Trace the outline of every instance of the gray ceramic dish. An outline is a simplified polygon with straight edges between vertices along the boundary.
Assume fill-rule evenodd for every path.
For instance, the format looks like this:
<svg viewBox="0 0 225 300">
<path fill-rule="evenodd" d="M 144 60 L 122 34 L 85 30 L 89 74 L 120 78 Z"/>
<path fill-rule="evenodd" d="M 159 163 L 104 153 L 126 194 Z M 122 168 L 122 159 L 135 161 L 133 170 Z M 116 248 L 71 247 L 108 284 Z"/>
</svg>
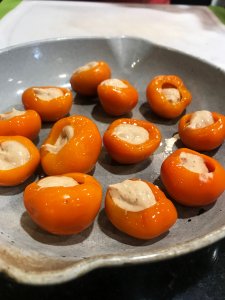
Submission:
<svg viewBox="0 0 225 300">
<path fill-rule="evenodd" d="M 112 76 L 118 78 L 126 78 L 137 87 L 140 97 L 139 103 L 132 114 L 133 117 L 148 120 L 157 124 L 163 135 L 162 145 L 150 159 L 137 165 L 123 166 L 112 162 L 103 149 L 93 175 L 104 185 L 104 193 L 108 184 L 121 181 L 126 178 L 139 177 L 154 182 L 160 186 L 159 173 L 161 163 L 171 150 L 166 143 L 166 139 L 170 139 L 177 131 L 177 120 L 167 121 L 158 118 L 151 113 L 145 98 L 145 91 L 147 83 L 156 75 L 163 74 L 176 74 L 180 76 L 192 93 L 194 102 L 187 108 L 187 112 L 204 109 L 225 113 L 224 92 L 225 73 L 209 64 L 192 57 L 173 50 L 162 48 L 144 40 L 129 38 L 103 39 L 64 39 L 52 41 L 47 41 L 10 48 L 0 53 L 0 94 L 1 112 L 8 111 L 11 107 L 21 108 L 21 94 L 24 89 L 31 86 L 46 85 L 56 85 L 70 87 L 69 80 L 74 69 L 90 61 L 97 60 L 106 60 L 112 68 Z M 214 205 L 208 207 L 193 209 L 177 206 L 180 218 L 170 231 L 156 239 L 148 241 L 140 241 L 127 236 L 118 231 L 109 223 L 102 208 L 93 226 L 78 235 L 66 237 L 51 235 L 41 230 L 31 221 L 24 208 L 22 200 L 22 193 L 26 184 L 35 178 L 33 177 L 26 183 L 14 188 L 0 188 L 0 270 L 21 282 L 37 284 L 46 284 L 67 281 L 93 269 L 102 266 L 121 265 L 127 263 L 141 263 L 162 260 L 188 253 L 217 241 L 225 236 L 225 195 L 223 194 Z M 101 108 L 97 99 L 89 100 L 75 96 L 74 103 L 71 114 L 82 114 L 88 116 L 94 120 L 102 133 L 114 119 L 106 115 Z M 211 154 L 225 166 L 225 144 Z M 38 142 L 39 145 L 50 129 L 50 125 L 44 125 Z M 173 149 L 182 146 L 179 142 L 174 145 Z"/>
</svg>

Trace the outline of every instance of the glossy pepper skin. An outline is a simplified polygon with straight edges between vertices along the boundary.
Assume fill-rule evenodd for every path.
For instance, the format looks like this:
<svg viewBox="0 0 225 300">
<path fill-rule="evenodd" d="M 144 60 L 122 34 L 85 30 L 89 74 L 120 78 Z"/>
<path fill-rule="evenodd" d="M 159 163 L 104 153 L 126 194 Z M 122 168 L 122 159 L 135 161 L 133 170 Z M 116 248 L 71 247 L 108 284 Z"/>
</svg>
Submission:
<svg viewBox="0 0 225 300">
<path fill-rule="evenodd" d="M 142 180 L 148 184 L 154 195 L 156 200 L 156 204 L 146 209 L 139 211 L 135 212 L 131 211 L 127 211 L 116 204 L 107 190 L 105 201 L 105 208 L 106 214 L 109 219 L 114 226 L 121 231 L 133 237 L 140 239 L 151 239 L 159 236 L 169 230 L 177 220 L 177 212 L 175 207 L 173 204 L 158 187 L 149 182 Z"/>
<path fill-rule="evenodd" d="M 55 123 L 52 128 L 47 138 L 42 145 L 40 150 L 41 156 L 41 162 L 44 172 L 48 175 L 56 175 L 63 174 L 71 172 L 77 172 L 86 173 L 90 172 L 93 168 L 97 160 L 101 150 L 102 141 L 100 133 L 97 127 L 93 121 L 88 118 L 84 116 L 78 115 L 74 115 L 60 120 Z M 47 150 L 45 146 L 47 144 L 54 145 L 62 131 L 65 126 L 70 126 L 74 129 L 74 134 L 72 138 L 56 153 L 52 153 Z"/>
<path fill-rule="evenodd" d="M 214 118 L 214 123 L 205 127 L 201 128 L 197 128 L 193 129 L 188 127 L 192 114 L 187 114 L 181 118 L 178 125 L 178 129 L 179 135 L 183 143 L 189 148 L 199 151 L 207 151 L 212 150 L 220 146 L 223 142 L 225 138 L 225 116 L 216 112 L 212 112 L 213 120 Z"/>
<path fill-rule="evenodd" d="M 39 87 L 31 87 L 25 90 L 22 95 L 22 101 L 25 108 L 35 110 L 40 116 L 42 120 L 42 121 L 51 122 L 56 121 L 68 114 L 72 106 L 72 102 L 73 98 L 72 92 L 68 89 L 60 87 L 50 86 L 43 86 Z M 53 99 L 49 101 L 43 100 L 39 98 L 36 94 L 34 90 L 35 88 L 39 88 L 43 89 L 54 88 L 60 89 L 63 93 L 64 95 Z"/>
<path fill-rule="evenodd" d="M 191 94 L 185 86 L 182 80 L 178 76 L 172 75 L 161 75 L 154 78 L 148 85 L 146 91 L 146 96 L 150 107 L 154 113 L 163 118 L 172 119 L 180 116 L 185 109 L 191 102 L 192 98 Z M 180 97 L 180 101 L 174 102 L 168 101 L 164 94 L 162 92 L 162 88 L 175 88 L 179 91 Z"/>
<path fill-rule="evenodd" d="M 225 170 L 221 164 L 216 160 L 208 156 L 204 155 L 192 150 L 185 148 L 180 148 L 167 157 L 162 164 L 161 169 L 161 179 L 167 191 L 172 198 L 181 204 L 192 207 L 199 206 L 207 205 L 216 201 L 219 196 L 224 192 L 225 188 Z M 181 165 L 181 161 L 179 156 L 181 152 L 186 152 L 192 154 L 198 155 L 203 158 L 206 165 L 209 171 L 212 172 L 212 177 L 205 180 L 201 179 L 200 174 L 192 172 Z"/>
<path fill-rule="evenodd" d="M 0 136 L 0 144 L 7 141 L 14 141 L 20 143 L 29 151 L 30 157 L 29 161 L 22 165 L 14 168 L 5 170 L 1 169 L 0 170 L 0 186 L 14 186 L 18 185 L 22 183 L 32 175 L 35 171 L 40 161 L 40 155 L 38 150 L 34 144 L 27 138 L 22 136 Z"/>
<path fill-rule="evenodd" d="M 36 111 L 32 110 L 27 110 L 21 115 L 15 116 L 9 119 L 5 119 L 5 120 L 0 119 L 0 136 L 11 136 L 15 135 L 24 136 L 32 140 L 34 140 L 38 135 L 40 131 L 41 127 L 41 119 L 39 115 Z"/>
<path fill-rule="evenodd" d="M 72 75 L 70 79 L 70 82 L 73 90 L 77 92 L 79 94 L 86 96 L 93 96 L 97 95 L 97 88 L 100 83 L 105 80 L 110 78 L 111 76 L 111 70 L 109 66 L 106 62 L 102 61 L 98 61 L 96 66 L 90 68 L 82 71 L 78 72 L 75 71 Z"/>
<path fill-rule="evenodd" d="M 34 182 L 27 186 L 24 192 L 24 204 L 27 211 L 33 221 L 43 229 L 51 233 L 59 235 L 69 235 L 78 233 L 89 227 L 93 222 L 100 208 L 102 197 L 102 188 L 99 182 L 93 177 L 85 174 L 77 173 L 72 173 L 68 174 L 64 174 L 63 176 L 71 177 L 79 183 L 78 185 L 70 187 L 57 186 L 40 188 L 38 182 Z"/>
<path fill-rule="evenodd" d="M 132 111 L 132 110 L 136 105 L 138 101 L 138 93 L 136 89 L 126 80 L 121 80 L 127 87 L 125 88 L 115 87 L 107 85 L 101 84 L 98 87 L 98 96 L 104 111 L 110 115 L 115 116 L 120 116 L 128 113 Z"/>
<path fill-rule="evenodd" d="M 142 120 L 130 119 L 126 118 L 118 119 L 112 123 L 105 132 L 103 138 L 103 142 L 106 149 L 110 156 L 116 161 L 123 164 L 131 164 L 140 162 L 148 158 L 158 147 L 160 143 L 161 139 L 161 135 L 159 129 L 153 124 L 147 121 Z M 143 143 L 135 145 L 122 140 L 113 134 L 113 130 L 120 124 L 131 124 L 131 125 L 135 124 L 147 130 L 149 134 L 149 140 Z"/>
</svg>

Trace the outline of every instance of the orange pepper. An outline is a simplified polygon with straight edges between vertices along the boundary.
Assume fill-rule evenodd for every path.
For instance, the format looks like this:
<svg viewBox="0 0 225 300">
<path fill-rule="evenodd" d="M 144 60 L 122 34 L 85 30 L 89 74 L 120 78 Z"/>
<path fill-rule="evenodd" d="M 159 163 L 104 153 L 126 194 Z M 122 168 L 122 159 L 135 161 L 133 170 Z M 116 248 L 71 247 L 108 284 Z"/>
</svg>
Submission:
<svg viewBox="0 0 225 300">
<path fill-rule="evenodd" d="M 23 114 L 9 118 L 10 119 L 1 119 L 0 117 L 0 135 L 4 136 L 9 135 L 7 136 L 17 135 L 24 136 L 32 140 L 34 140 L 38 135 L 40 131 L 41 127 L 41 119 L 39 115 L 36 111 L 32 110 L 25 110 Z"/>
<path fill-rule="evenodd" d="M 192 98 L 191 94 L 185 86 L 182 80 L 178 76 L 172 75 L 161 75 L 154 78 L 148 85 L 146 90 L 146 94 L 147 100 L 153 112 L 161 117 L 170 119 L 175 118 L 182 114 L 185 109 L 190 103 Z M 170 89 L 173 88 L 177 90 L 179 95 L 179 100 L 175 102 L 168 100 L 163 91 L 163 89 Z"/>
<path fill-rule="evenodd" d="M 73 89 L 75 91 L 79 94 L 89 96 L 93 96 L 97 94 L 97 86 L 103 81 L 111 77 L 111 70 L 109 66 L 106 62 L 102 61 L 97 61 L 99 62 L 91 62 L 76 70 L 74 72 L 71 77 L 70 82 Z M 84 67 L 83 71 L 82 69 Z"/>
<path fill-rule="evenodd" d="M 161 135 L 159 129 L 153 124 L 147 121 L 142 120 L 130 119 L 126 118 L 122 118 L 114 121 L 108 128 L 104 134 L 103 138 L 103 142 L 106 149 L 112 158 L 116 161 L 123 164 L 130 164 L 137 163 L 146 159 L 157 149 L 160 143 L 161 139 Z M 132 144 L 122 140 L 116 136 L 113 132 L 116 127 L 122 124 L 127 124 L 136 125 L 142 127 L 149 132 L 149 138 L 146 142 L 139 144 Z"/>
<path fill-rule="evenodd" d="M 43 229 L 51 233 L 61 235 L 67 235 L 79 233 L 88 227 L 92 224 L 100 208 L 102 196 L 102 188 L 99 182 L 91 176 L 79 173 L 63 174 L 63 176 L 70 177 L 77 181 L 79 185 L 63 187 L 65 186 L 56 186 L 40 187 L 39 184 L 41 180 L 34 182 L 27 186 L 24 192 L 24 204 L 27 211 L 33 221 Z"/>
<path fill-rule="evenodd" d="M 73 172 L 78 172 L 87 173 L 92 170 L 97 160 L 101 150 L 102 139 L 98 129 L 94 122 L 84 116 L 74 115 L 57 121 L 53 126 L 47 138 L 41 147 L 40 154 L 41 152 L 41 163 L 45 173 L 48 175 L 55 175 Z M 67 142 L 56 152 L 49 151 L 46 144 L 50 144 L 50 146 L 57 144 L 57 140 L 60 138 L 60 134 L 62 134 L 62 139 Z M 66 134 L 62 132 L 67 125 L 73 130 L 73 136 L 67 140 Z"/>
<path fill-rule="evenodd" d="M 25 90 L 22 95 L 22 100 L 23 104 L 26 109 L 32 109 L 38 112 L 40 116 L 43 121 L 55 121 L 63 117 L 67 114 L 68 114 L 71 108 L 72 104 L 73 97 L 72 92 L 68 89 L 60 87 L 48 86 L 43 86 L 39 87 L 31 87 Z M 47 101 L 42 99 L 38 95 L 35 91 L 35 89 L 44 89 L 42 90 L 51 89 L 56 89 L 60 90 L 63 94 L 63 95 L 52 99 Z"/>
<path fill-rule="evenodd" d="M 28 161 L 23 164 L 19 166 L 13 167 L 9 169 L 5 169 L 1 167 L 0 168 L 0 186 L 14 186 L 22 183 L 32 175 L 36 169 L 40 161 L 40 155 L 38 150 L 34 144 L 27 138 L 22 136 L 0 136 L 0 145 L 1 151 L 0 156 L 4 161 L 4 157 L 6 154 L 6 161 L 9 161 L 8 160 L 7 156 L 10 155 L 10 151 L 7 148 L 4 152 L 4 148 L 3 146 L 5 142 L 16 142 L 20 144 L 25 147 L 28 151 L 30 156 Z M 11 155 L 13 159 L 14 154 L 16 155 L 20 155 L 20 153 L 15 153 Z M 15 150 L 17 149 L 15 146 Z"/>
<path fill-rule="evenodd" d="M 161 179 L 164 185 L 170 196 L 178 202 L 184 205 L 189 206 L 198 206 L 207 205 L 216 201 L 217 198 L 222 194 L 225 189 L 225 170 L 221 164 L 216 160 L 208 156 L 204 155 L 192 150 L 186 148 L 182 148 L 177 150 L 165 159 L 161 167 Z M 204 161 L 205 164 L 212 176 L 206 179 L 202 179 L 199 173 L 193 172 L 181 165 L 180 152 L 184 152 L 200 156 Z"/>
<path fill-rule="evenodd" d="M 120 86 L 114 86 L 111 84 L 107 84 L 107 80 L 101 83 L 98 87 L 98 96 L 104 111 L 110 115 L 116 116 L 120 116 L 127 113 L 131 112 L 134 107 L 135 107 L 138 101 L 138 93 L 136 89 L 126 80 L 120 80 L 123 85 L 124 83 L 124 87 Z M 114 79 L 109 79 L 109 81 L 112 80 L 116 80 Z"/>
<path fill-rule="evenodd" d="M 106 194 L 105 203 L 105 209 L 107 216 L 111 222 L 116 228 L 125 233 L 133 237 L 141 239 L 151 239 L 156 237 L 168 231 L 171 226 L 176 222 L 177 218 L 177 213 L 176 209 L 173 204 L 158 187 L 151 183 L 143 180 L 149 186 L 152 191 L 154 195 L 157 203 L 150 207 L 140 211 L 128 211 L 122 208 L 115 203 L 110 194 L 108 189 Z M 136 180 L 141 180 L 139 179 L 133 179 Z"/>
<path fill-rule="evenodd" d="M 188 147 L 192 149 L 200 151 L 204 151 L 211 150 L 216 148 L 222 144 L 225 138 L 225 116 L 216 112 L 212 112 L 213 120 L 214 118 L 214 123 L 205 127 L 193 129 L 188 127 L 192 115 L 191 113 L 184 116 L 180 119 L 178 126 L 179 135 L 183 143 Z"/>
</svg>

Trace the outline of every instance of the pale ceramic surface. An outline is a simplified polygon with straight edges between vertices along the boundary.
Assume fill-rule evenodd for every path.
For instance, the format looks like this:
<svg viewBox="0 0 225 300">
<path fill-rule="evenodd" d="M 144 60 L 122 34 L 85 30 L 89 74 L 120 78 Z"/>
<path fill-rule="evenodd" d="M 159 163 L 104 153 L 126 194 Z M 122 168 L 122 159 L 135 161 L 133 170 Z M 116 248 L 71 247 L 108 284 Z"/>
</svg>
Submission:
<svg viewBox="0 0 225 300">
<path fill-rule="evenodd" d="M 154 155 L 149 160 L 137 165 L 124 167 L 112 162 L 103 149 L 93 175 L 104 185 L 104 192 L 108 184 L 121 181 L 126 178 L 139 177 L 154 182 L 160 186 L 159 171 L 162 162 L 169 152 L 166 146 L 165 139 L 171 138 L 177 130 L 177 121 L 164 121 L 151 114 L 145 99 L 145 89 L 147 84 L 153 76 L 161 74 L 177 74 L 182 78 L 193 95 L 193 103 L 188 107 L 187 112 L 204 109 L 225 113 L 224 100 L 224 87 L 225 73 L 218 69 L 206 63 L 172 50 L 162 48 L 144 40 L 128 38 L 100 39 L 78 39 L 49 41 L 32 44 L 9 49 L 0 53 L 0 89 L 1 113 L 14 106 L 21 108 L 21 93 L 27 87 L 37 85 L 57 85 L 69 87 L 69 79 L 74 69 L 92 60 L 105 60 L 111 65 L 113 77 L 126 78 L 137 87 L 140 95 L 140 100 L 132 116 L 136 118 L 145 119 L 156 123 L 162 132 L 163 136 L 163 143 Z M 30 219 L 23 206 L 21 195 L 26 184 L 13 188 L 0 188 L 0 269 L 22 282 L 27 282 L 39 284 L 61 282 L 78 276 L 99 266 L 114 265 L 160 260 L 190 252 L 210 244 L 225 236 L 225 194 L 221 196 L 215 204 L 202 210 L 201 208 L 191 209 L 178 206 L 179 218 L 176 224 L 169 232 L 158 238 L 150 241 L 139 241 L 118 232 L 108 221 L 102 208 L 93 226 L 78 235 L 66 237 L 59 237 L 51 235 L 39 229 Z M 98 103 L 97 99 L 90 101 L 75 96 L 74 103 L 71 113 L 87 115 L 95 121 L 102 134 L 113 119 L 105 114 Z M 217 150 L 210 153 L 225 166 L 224 145 Z M 39 145 L 51 127 L 45 124 L 40 136 Z M 172 149 L 182 145 L 178 142 Z"/>
<path fill-rule="evenodd" d="M 224 69 L 225 71 L 225 27 L 218 19 L 208 8 L 203 6 L 173 5 L 151 5 L 123 3 L 115 3 L 67 1 L 35 1 L 23 1 L 12 11 L 0 20 L 0 49 L 6 47 L 32 41 L 42 40 L 47 38 L 70 37 L 106 37 L 133 36 L 146 39 L 152 42 L 203 58 Z"/>
</svg>

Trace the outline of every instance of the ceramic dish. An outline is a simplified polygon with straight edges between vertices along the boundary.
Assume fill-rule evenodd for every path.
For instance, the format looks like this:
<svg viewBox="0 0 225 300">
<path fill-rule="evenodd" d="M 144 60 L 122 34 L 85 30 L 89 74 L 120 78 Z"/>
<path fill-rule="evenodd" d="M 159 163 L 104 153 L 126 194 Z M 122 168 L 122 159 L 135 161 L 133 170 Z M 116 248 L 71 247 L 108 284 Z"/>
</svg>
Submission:
<svg viewBox="0 0 225 300">
<path fill-rule="evenodd" d="M 129 38 L 99 39 L 63 39 L 51 41 L 47 41 L 10 48 L 0 53 L 0 94 L 1 112 L 8 111 L 11 107 L 21 108 L 21 94 L 26 87 L 42 85 L 56 85 L 70 88 L 69 80 L 72 73 L 76 68 L 90 61 L 97 60 L 106 60 L 112 68 L 112 77 L 128 79 L 139 91 L 139 102 L 132 114 L 133 117 L 148 120 L 157 124 L 161 131 L 163 136 L 162 144 L 156 152 L 149 160 L 135 165 L 123 166 L 112 162 L 103 148 L 98 162 L 94 171 L 94 175 L 103 185 L 105 191 L 108 184 L 118 182 L 128 178 L 137 177 L 146 179 L 160 186 L 159 173 L 161 163 L 171 151 L 182 145 L 178 142 L 173 145 L 168 142 L 177 131 L 177 120 L 168 121 L 158 118 L 152 114 L 146 102 L 145 91 L 148 82 L 155 76 L 161 74 L 175 74 L 180 76 L 192 93 L 193 97 L 192 104 L 187 108 L 187 112 L 204 109 L 225 113 L 224 96 L 225 73 L 209 64 L 187 55 L 155 45 L 144 40 Z M 225 236 L 225 193 L 221 196 L 215 204 L 207 207 L 191 209 L 176 205 L 179 213 L 179 219 L 170 231 L 156 239 L 145 241 L 136 240 L 121 233 L 112 226 L 106 217 L 103 207 L 95 221 L 94 225 L 78 235 L 66 236 L 55 236 L 47 233 L 38 228 L 31 220 L 25 211 L 22 199 L 22 195 L 24 188 L 34 177 L 24 184 L 17 187 L 8 188 L 0 187 L 0 270 L 19 281 L 34 284 L 46 284 L 67 281 L 98 267 L 105 266 L 120 265 L 126 263 L 140 263 L 161 260 L 191 252 L 217 241 Z M 88 100 L 74 94 L 74 103 L 70 114 L 83 114 L 93 119 L 102 133 L 115 118 L 106 115 L 99 104 L 98 99 Z M 210 153 L 225 166 L 225 144 L 215 151 Z M 39 145 L 50 129 L 50 124 L 45 124 L 42 130 L 37 144 Z"/>
</svg>

